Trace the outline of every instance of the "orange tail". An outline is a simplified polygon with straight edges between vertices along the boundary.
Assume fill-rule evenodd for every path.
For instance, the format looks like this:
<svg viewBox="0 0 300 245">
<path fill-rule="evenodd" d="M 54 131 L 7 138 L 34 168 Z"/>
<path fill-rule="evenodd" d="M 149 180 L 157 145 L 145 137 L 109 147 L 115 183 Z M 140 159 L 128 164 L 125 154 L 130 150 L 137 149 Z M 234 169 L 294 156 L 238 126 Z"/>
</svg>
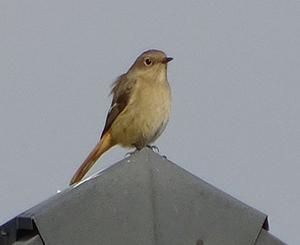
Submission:
<svg viewBox="0 0 300 245">
<path fill-rule="evenodd" d="M 93 149 L 85 160 L 81 165 L 74 175 L 70 182 L 70 186 L 71 185 L 80 181 L 95 163 L 102 154 L 104 153 L 116 144 L 112 142 L 111 137 L 109 131 L 107 133 L 103 135 L 103 136 Z"/>
</svg>

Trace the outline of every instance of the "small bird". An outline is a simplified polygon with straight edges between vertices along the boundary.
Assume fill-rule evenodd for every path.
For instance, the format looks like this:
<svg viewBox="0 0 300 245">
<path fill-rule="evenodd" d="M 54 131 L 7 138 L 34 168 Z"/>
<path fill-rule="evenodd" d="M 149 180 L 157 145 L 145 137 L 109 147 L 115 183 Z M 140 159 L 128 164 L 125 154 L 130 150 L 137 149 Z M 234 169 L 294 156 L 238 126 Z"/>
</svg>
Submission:
<svg viewBox="0 0 300 245">
<path fill-rule="evenodd" d="M 153 143 L 163 132 L 169 120 L 171 105 L 171 92 L 167 77 L 167 64 L 174 58 L 168 57 L 164 52 L 157 50 L 148 50 L 140 55 L 128 71 L 115 80 L 110 94 L 114 96 L 108 113 L 103 131 L 99 141 L 81 165 L 70 182 L 71 185 L 80 181 L 103 153 L 104 153 L 112 147 L 116 145 L 120 145 L 127 148 L 134 147 L 139 150 Z"/>
</svg>

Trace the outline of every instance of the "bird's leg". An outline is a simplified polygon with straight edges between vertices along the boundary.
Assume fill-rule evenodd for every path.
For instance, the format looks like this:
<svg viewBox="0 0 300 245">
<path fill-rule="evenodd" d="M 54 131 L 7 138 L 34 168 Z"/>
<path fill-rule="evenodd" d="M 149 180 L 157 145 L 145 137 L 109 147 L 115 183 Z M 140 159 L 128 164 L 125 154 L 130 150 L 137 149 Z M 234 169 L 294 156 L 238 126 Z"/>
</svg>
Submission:
<svg viewBox="0 0 300 245">
<path fill-rule="evenodd" d="M 132 155 L 138 151 L 140 151 L 136 148 L 134 151 L 128 152 L 124 155 L 124 158 L 130 157 Z"/>
<path fill-rule="evenodd" d="M 147 145 L 147 147 L 156 152 L 159 153 L 159 148 L 157 146 L 153 145 Z"/>
<path fill-rule="evenodd" d="M 147 147 L 154 151 L 155 152 L 159 153 L 159 148 L 157 146 L 153 145 L 149 145 L 145 146 Z M 129 157 L 138 151 L 142 150 L 137 148 L 133 151 L 129 152 L 124 155 L 124 158 Z"/>
</svg>

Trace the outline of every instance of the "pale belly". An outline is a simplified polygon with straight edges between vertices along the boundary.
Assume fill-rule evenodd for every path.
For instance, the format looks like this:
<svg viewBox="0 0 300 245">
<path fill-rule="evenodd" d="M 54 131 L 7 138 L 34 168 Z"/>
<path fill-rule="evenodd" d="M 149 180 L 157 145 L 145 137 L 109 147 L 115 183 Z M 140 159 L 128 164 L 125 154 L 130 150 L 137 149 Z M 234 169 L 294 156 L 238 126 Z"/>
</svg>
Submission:
<svg viewBox="0 0 300 245">
<path fill-rule="evenodd" d="M 125 147 L 135 147 L 140 149 L 154 142 L 163 132 L 169 120 L 171 102 L 170 99 L 170 92 L 168 89 L 167 93 L 163 93 L 157 87 L 154 89 L 147 89 L 147 93 L 141 91 L 142 94 L 135 96 L 138 99 L 130 101 L 129 105 L 121 112 L 114 122 L 111 128 L 111 136 L 117 143 Z"/>
</svg>

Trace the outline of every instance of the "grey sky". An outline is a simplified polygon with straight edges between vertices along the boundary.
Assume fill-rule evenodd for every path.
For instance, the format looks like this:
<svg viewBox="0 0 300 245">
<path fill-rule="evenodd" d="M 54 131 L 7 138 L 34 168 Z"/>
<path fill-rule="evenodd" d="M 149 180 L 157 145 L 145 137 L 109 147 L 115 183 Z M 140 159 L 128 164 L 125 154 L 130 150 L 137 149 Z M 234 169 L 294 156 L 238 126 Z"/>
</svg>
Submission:
<svg viewBox="0 0 300 245">
<path fill-rule="evenodd" d="M 54 194 L 56 190 L 66 188 L 73 174 L 100 137 L 111 98 L 108 97 L 110 85 L 116 77 L 127 71 L 138 55 L 147 49 L 154 48 L 161 49 L 174 58 L 168 69 L 168 75 L 172 90 L 172 113 L 168 127 L 156 144 L 161 153 L 177 164 L 240 200 L 269 215 L 270 232 L 289 244 L 298 244 L 300 240 L 299 228 L 300 224 L 300 182 L 299 178 L 300 168 L 300 106 L 300 1 L 175 1 L 109 1 L 51 1 L 1 1 L 0 6 L 0 138 L 1 171 L 0 176 L 0 224 Z M 104 155 L 89 174 L 96 172 L 123 158 L 126 150 L 116 147 Z"/>
</svg>

